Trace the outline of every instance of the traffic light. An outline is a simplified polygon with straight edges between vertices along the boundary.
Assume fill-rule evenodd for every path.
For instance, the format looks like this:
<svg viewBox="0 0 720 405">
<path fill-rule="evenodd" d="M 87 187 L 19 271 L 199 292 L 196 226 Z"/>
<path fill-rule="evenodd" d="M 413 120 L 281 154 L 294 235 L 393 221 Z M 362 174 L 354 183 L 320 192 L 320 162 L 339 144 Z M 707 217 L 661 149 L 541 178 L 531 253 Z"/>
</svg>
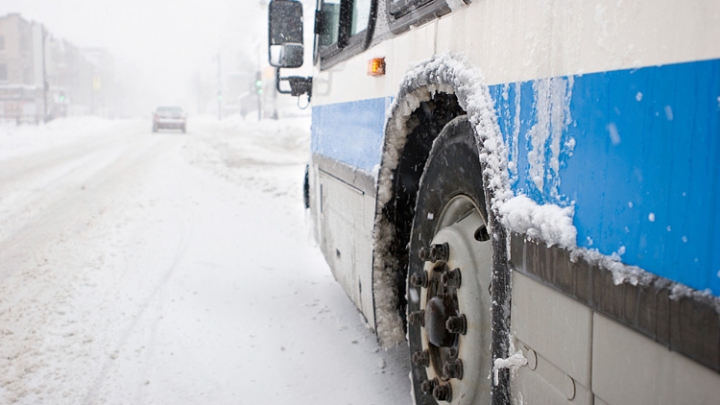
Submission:
<svg viewBox="0 0 720 405">
<path fill-rule="evenodd" d="M 60 103 L 65 101 L 65 97 L 64 93 L 60 93 L 58 98 Z"/>
<path fill-rule="evenodd" d="M 260 72 L 257 72 L 256 77 L 255 85 L 257 94 L 263 94 L 263 84 L 262 77 Z"/>
</svg>

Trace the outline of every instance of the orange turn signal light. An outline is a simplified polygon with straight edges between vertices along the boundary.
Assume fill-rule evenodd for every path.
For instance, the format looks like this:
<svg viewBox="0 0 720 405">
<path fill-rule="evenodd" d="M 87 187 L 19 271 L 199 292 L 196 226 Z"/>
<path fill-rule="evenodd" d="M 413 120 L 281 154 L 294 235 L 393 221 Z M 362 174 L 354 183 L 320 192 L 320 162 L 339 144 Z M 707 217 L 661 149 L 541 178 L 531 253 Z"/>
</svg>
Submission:
<svg viewBox="0 0 720 405">
<path fill-rule="evenodd" d="M 379 58 L 373 58 L 368 61 L 367 74 L 371 76 L 378 76 L 385 75 L 386 66 L 384 56 Z"/>
</svg>

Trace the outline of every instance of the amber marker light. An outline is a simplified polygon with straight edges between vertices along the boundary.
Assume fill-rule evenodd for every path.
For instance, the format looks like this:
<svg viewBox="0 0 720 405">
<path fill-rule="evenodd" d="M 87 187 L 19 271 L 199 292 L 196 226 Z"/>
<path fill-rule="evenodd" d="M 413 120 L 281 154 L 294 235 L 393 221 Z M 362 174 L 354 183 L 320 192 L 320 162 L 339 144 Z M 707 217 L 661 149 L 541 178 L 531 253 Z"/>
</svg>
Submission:
<svg viewBox="0 0 720 405">
<path fill-rule="evenodd" d="M 385 60 L 384 56 L 379 58 L 375 58 L 371 59 L 368 63 L 367 74 L 371 76 L 380 76 L 385 75 Z"/>
</svg>

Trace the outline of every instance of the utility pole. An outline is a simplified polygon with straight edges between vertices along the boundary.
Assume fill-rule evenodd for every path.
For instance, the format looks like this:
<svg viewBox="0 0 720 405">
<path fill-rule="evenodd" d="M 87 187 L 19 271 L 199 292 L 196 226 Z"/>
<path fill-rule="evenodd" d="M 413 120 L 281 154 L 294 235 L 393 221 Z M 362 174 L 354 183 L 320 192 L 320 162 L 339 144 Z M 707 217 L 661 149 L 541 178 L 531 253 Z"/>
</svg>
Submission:
<svg viewBox="0 0 720 405">
<path fill-rule="evenodd" d="M 218 87 L 217 91 L 218 109 L 218 120 L 222 120 L 222 91 L 221 68 L 221 57 L 220 50 L 218 50 L 217 58 L 218 66 L 217 75 L 218 73 Z"/>
<path fill-rule="evenodd" d="M 277 105 L 277 98 L 278 94 L 277 89 L 277 85 L 273 86 L 273 112 L 272 119 L 277 120 L 279 119 L 279 117 Z"/>
<path fill-rule="evenodd" d="M 47 104 L 47 95 L 49 87 L 49 83 L 47 79 L 46 66 L 46 41 L 47 33 L 43 24 L 41 26 L 42 53 L 42 71 L 43 79 L 42 77 L 43 85 L 43 122 L 47 123 L 48 119 Z"/>
<path fill-rule="evenodd" d="M 90 86 L 90 97 L 91 111 L 91 115 L 95 115 L 95 79 L 96 69 L 94 63 L 92 66 L 92 76 Z"/>
<path fill-rule="evenodd" d="M 263 111 L 262 110 L 262 106 L 263 86 L 264 84 L 262 80 L 262 72 L 258 71 L 256 73 L 255 90 L 256 90 L 258 114 L 258 121 L 262 120 Z"/>
</svg>

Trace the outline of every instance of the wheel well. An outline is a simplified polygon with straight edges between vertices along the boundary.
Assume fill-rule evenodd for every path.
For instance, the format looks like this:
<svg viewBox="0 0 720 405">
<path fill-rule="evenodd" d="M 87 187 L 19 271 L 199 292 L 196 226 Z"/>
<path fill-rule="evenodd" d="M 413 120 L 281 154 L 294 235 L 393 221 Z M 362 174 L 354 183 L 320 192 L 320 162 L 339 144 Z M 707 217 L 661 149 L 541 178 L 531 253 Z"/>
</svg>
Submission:
<svg viewBox="0 0 720 405">
<path fill-rule="evenodd" d="M 393 172 L 392 199 L 383 207 L 384 214 L 394 228 L 394 237 L 389 248 L 389 252 L 397 261 L 397 279 L 395 280 L 398 293 L 398 310 L 401 315 L 405 328 L 407 328 L 405 316 L 407 302 L 406 297 L 406 282 L 409 252 L 408 247 L 417 194 L 421 177 L 427 160 L 434 141 L 447 123 L 456 117 L 466 114 L 454 93 L 436 93 L 427 101 L 423 101 L 409 116 L 407 120 L 407 127 L 411 129 L 407 137 L 407 141 L 400 155 L 397 167 Z"/>
</svg>

